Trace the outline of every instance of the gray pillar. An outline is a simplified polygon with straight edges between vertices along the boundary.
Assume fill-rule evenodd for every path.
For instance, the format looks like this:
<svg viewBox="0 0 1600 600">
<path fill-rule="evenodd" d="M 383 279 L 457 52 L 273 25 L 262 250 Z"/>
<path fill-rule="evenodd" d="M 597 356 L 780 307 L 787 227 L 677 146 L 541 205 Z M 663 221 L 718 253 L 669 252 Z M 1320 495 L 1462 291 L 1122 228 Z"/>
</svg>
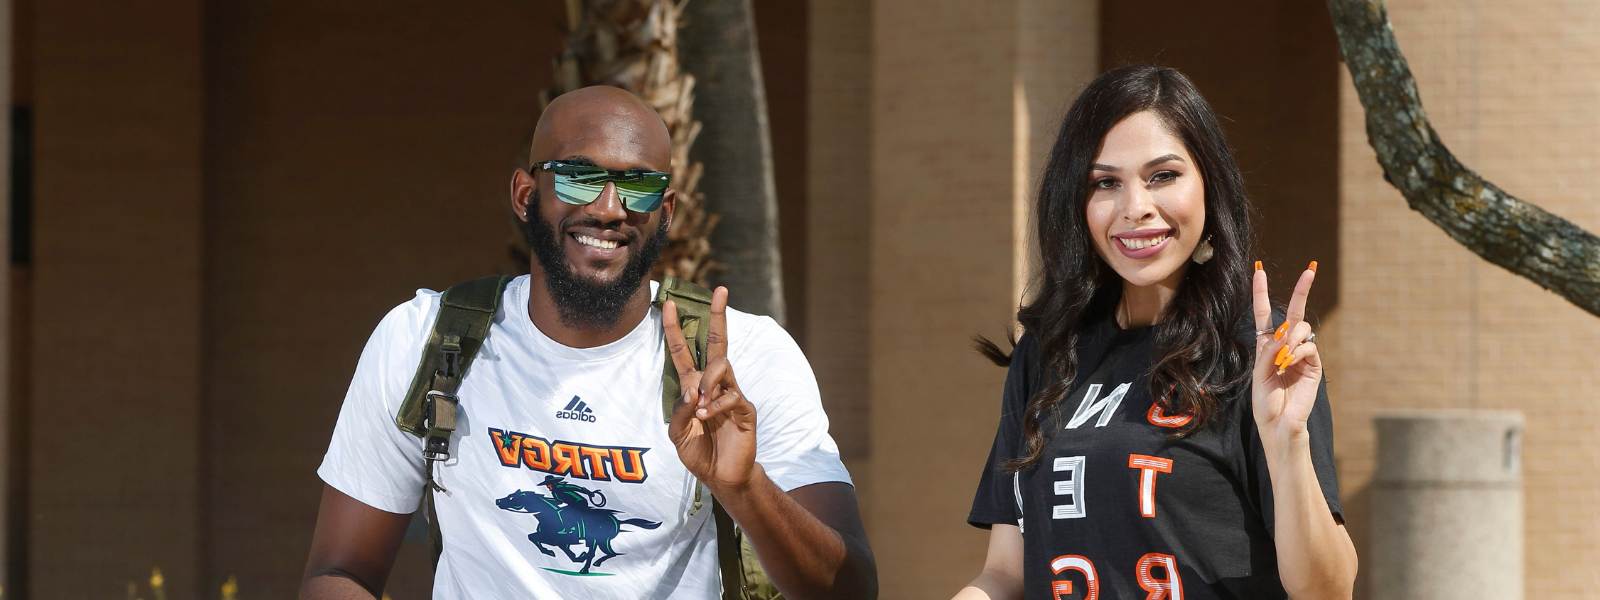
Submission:
<svg viewBox="0 0 1600 600">
<path fill-rule="evenodd" d="M 1520 439 L 1524 417 L 1517 411 L 1464 410 L 1385 412 L 1374 417 L 1378 440 L 1377 467 L 1373 486 L 1371 548 L 1361 564 L 1370 570 L 1373 600 L 1404 600 L 1441 598 L 1515 600 L 1523 597 L 1523 502 L 1521 484 Z"/>
</svg>

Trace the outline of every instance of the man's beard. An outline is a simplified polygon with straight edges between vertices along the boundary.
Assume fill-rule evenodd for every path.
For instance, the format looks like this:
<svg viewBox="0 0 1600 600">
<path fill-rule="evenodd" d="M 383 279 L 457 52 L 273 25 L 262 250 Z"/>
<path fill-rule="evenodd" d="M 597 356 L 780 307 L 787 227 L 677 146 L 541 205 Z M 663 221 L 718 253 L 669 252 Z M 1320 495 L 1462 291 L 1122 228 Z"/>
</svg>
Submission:
<svg viewBox="0 0 1600 600">
<path fill-rule="evenodd" d="M 628 238 L 629 258 L 622 272 L 610 283 L 601 282 L 577 275 L 569 267 L 564 242 L 564 235 L 530 208 L 523 227 L 529 248 L 543 270 L 546 287 L 557 309 L 560 322 L 568 328 L 595 331 L 610 331 L 617 325 L 627 304 L 658 260 L 667 239 L 667 220 L 663 219 L 654 233 L 640 245 L 636 235 Z M 604 228 L 600 221 L 591 219 L 573 224 L 581 226 Z"/>
</svg>

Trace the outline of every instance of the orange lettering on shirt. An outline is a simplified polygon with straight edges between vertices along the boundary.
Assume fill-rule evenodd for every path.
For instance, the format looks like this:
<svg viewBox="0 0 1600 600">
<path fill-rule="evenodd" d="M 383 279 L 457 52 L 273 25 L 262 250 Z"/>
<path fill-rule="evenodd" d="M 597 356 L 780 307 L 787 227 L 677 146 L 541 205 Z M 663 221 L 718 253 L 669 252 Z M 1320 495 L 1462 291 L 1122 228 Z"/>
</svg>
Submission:
<svg viewBox="0 0 1600 600">
<path fill-rule="evenodd" d="M 500 460 L 503 466 L 512 467 L 518 466 L 520 461 L 519 456 L 522 439 L 522 435 L 490 429 L 490 436 L 497 451 Z M 506 444 L 509 437 L 510 444 Z"/>
<path fill-rule="evenodd" d="M 1130 454 L 1128 468 L 1141 469 L 1140 506 L 1141 515 L 1152 519 L 1155 515 L 1155 508 L 1154 491 L 1156 483 L 1156 473 L 1172 473 L 1173 460 L 1164 458 L 1144 455 Z"/>
<path fill-rule="evenodd" d="M 551 467 L 551 447 L 545 440 L 534 437 L 527 437 L 522 440 L 523 451 L 522 456 L 523 464 L 531 469 L 542 471 L 549 471 Z"/>
<path fill-rule="evenodd" d="M 642 455 L 645 450 L 637 449 L 620 449 L 614 448 L 610 450 L 612 458 L 613 471 L 619 480 L 630 482 L 643 482 L 646 477 Z M 624 460 L 625 456 L 629 460 Z"/>
<path fill-rule="evenodd" d="M 511 467 L 524 466 L 534 471 L 601 481 L 619 481 L 625 483 L 643 483 L 648 477 L 644 456 L 650 448 L 594 445 L 558 440 L 552 442 L 537 436 L 509 430 L 486 428 L 495 450 L 495 455 L 503 466 Z"/>
<path fill-rule="evenodd" d="M 607 448 L 598 448 L 586 446 L 581 446 L 580 451 L 584 457 L 589 459 L 591 478 L 595 480 L 610 480 L 605 465 L 605 460 L 611 455 Z"/>
<path fill-rule="evenodd" d="M 555 466 L 550 472 L 559 475 L 570 473 L 577 477 L 587 477 L 583 469 L 581 460 L 580 447 L 572 444 L 558 442 L 551 446 L 551 455 Z"/>
<path fill-rule="evenodd" d="M 1145 600 L 1183 600 L 1183 593 L 1181 579 L 1177 570 L 1175 556 L 1156 553 L 1149 553 L 1140 558 L 1136 567 L 1137 578 L 1140 585 L 1147 593 Z M 1156 567 L 1161 567 L 1165 575 L 1158 580 L 1151 571 Z"/>
<path fill-rule="evenodd" d="M 1192 417 L 1189 415 L 1167 416 L 1162 411 L 1159 403 L 1153 403 L 1151 408 L 1147 413 L 1147 420 L 1152 424 L 1163 427 L 1175 428 L 1179 428 L 1189 423 Z"/>
<path fill-rule="evenodd" d="M 1052 560 L 1050 564 L 1054 574 L 1059 575 L 1070 570 L 1078 571 L 1085 579 L 1087 590 L 1084 600 L 1098 600 L 1099 583 L 1096 571 L 1092 562 L 1083 556 L 1073 555 L 1063 555 Z M 1061 600 L 1061 594 L 1071 594 L 1072 586 L 1070 580 L 1054 580 L 1052 588 L 1055 600 Z"/>
</svg>

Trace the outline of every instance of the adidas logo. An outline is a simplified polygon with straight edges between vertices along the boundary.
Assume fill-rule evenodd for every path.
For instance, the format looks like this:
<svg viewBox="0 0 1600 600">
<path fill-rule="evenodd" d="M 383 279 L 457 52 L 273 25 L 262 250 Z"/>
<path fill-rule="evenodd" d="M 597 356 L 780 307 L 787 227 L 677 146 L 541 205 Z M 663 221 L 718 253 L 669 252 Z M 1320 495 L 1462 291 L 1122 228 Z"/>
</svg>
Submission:
<svg viewBox="0 0 1600 600">
<path fill-rule="evenodd" d="M 578 396 L 574 396 L 564 409 L 555 413 L 557 418 L 581 421 L 586 422 L 595 422 L 596 418 L 593 412 Z"/>
</svg>

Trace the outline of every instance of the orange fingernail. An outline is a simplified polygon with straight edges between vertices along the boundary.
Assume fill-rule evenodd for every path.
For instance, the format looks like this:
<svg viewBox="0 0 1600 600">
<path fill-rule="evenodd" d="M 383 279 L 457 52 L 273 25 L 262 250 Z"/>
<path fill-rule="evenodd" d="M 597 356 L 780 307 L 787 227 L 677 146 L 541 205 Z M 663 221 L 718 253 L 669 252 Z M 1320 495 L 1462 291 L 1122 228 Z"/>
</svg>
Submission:
<svg viewBox="0 0 1600 600">
<path fill-rule="evenodd" d="M 1279 340 L 1283 338 L 1287 331 L 1288 325 L 1287 321 L 1286 323 L 1281 324 L 1280 327 L 1275 330 L 1273 337 L 1274 340 Z"/>
<path fill-rule="evenodd" d="M 1287 345 L 1281 347 L 1276 356 L 1273 365 L 1282 367 L 1286 356 L 1288 356 L 1290 351 Z"/>
<path fill-rule="evenodd" d="M 1315 261 L 1311 261 L 1308 268 L 1310 270 L 1313 272 L 1317 272 L 1318 263 Z"/>
<path fill-rule="evenodd" d="M 1279 367 L 1278 373 L 1281 374 L 1287 370 L 1293 363 L 1297 361 L 1298 356 L 1294 355 L 1290 355 L 1286 361 Z"/>
<path fill-rule="evenodd" d="M 1255 270 L 1257 271 L 1261 271 L 1262 269 L 1262 262 L 1260 261 L 1255 261 Z"/>
</svg>

